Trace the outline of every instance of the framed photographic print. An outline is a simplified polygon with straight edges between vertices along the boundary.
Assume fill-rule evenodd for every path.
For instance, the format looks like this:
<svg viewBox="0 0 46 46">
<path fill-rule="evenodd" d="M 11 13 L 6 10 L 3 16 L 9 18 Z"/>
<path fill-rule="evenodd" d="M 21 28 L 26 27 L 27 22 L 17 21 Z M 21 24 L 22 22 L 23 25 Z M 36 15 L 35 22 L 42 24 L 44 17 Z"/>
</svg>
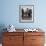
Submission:
<svg viewBox="0 0 46 46">
<path fill-rule="evenodd" d="M 30 22 L 34 22 L 34 5 L 20 5 L 19 8 L 19 21 L 22 22 L 27 22 L 25 23 Z"/>
</svg>

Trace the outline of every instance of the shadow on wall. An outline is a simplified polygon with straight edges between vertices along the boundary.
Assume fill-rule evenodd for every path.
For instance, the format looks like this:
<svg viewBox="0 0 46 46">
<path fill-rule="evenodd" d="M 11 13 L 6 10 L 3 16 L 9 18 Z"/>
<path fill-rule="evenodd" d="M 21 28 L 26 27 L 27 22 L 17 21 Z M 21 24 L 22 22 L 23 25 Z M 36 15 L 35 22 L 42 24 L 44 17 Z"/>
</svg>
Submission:
<svg viewBox="0 0 46 46">
<path fill-rule="evenodd" d="M 3 32 L 7 31 L 5 29 L 5 31 L 2 29 L 6 28 L 4 24 L 0 24 L 0 43 L 2 43 L 2 40 Z"/>
</svg>

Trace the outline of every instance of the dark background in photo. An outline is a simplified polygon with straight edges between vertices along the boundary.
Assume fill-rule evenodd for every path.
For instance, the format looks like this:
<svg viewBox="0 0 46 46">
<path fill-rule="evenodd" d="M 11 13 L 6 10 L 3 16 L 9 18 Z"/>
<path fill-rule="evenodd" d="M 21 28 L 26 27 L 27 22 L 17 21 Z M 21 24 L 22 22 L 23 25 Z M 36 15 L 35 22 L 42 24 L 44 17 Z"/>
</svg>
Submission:
<svg viewBox="0 0 46 46">
<path fill-rule="evenodd" d="M 32 18 L 32 9 L 26 8 L 25 12 L 23 8 L 22 9 L 22 19 L 27 20 L 33 19 Z"/>
</svg>

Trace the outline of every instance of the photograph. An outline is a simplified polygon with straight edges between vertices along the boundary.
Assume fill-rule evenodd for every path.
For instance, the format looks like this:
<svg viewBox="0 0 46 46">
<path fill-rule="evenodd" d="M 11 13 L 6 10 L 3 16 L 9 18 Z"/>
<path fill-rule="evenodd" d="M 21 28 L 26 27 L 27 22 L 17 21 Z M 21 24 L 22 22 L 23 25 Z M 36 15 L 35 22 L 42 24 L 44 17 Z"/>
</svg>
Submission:
<svg viewBox="0 0 46 46">
<path fill-rule="evenodd" d="M 34 15 L 34 5 L 20 5 L 19 10 L 20 17 L 19 15 L 20 19 L 19 18 L 20 22 L 33 22 L 34 20 L 33 21 L 34 17 L 33 19 Z"/>
</svg>

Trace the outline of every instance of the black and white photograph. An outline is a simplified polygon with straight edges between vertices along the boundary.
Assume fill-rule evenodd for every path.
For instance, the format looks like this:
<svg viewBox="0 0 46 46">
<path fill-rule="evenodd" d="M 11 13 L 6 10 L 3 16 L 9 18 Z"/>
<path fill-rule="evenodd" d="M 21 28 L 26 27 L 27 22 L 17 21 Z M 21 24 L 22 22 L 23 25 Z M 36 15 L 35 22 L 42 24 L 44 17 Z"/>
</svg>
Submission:
<svg viewBox="0 0 46 46">
<path fill-rule="evenodd" d="M 19 10 L 20 17 L 19 15 L 20 19 L 19 18 L 20 22 L 33 22 L 34 20 L 33 21 L 34 17 L 34 5 L 20 5 Z"/>
</svg>

